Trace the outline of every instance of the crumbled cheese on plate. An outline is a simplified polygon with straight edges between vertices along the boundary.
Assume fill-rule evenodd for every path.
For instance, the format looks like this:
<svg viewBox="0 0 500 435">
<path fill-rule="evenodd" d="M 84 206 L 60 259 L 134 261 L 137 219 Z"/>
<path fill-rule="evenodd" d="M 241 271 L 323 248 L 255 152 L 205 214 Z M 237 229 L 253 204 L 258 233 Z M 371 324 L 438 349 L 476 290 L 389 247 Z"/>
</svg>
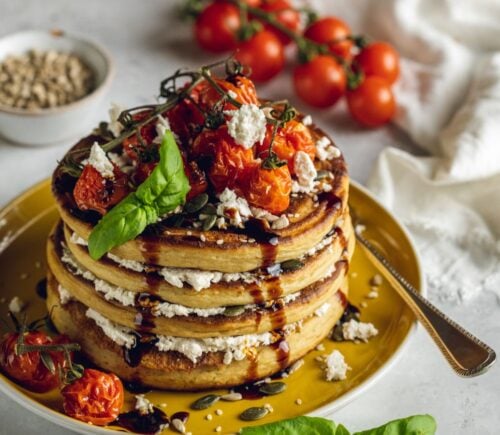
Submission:
<svg viewBox="0 0 500 435">
<path fill-rule="evenodd" d="M 334 350 L 331 354 L 328 355 L 325 361 L 325 376 L 327 381 L 335 381 L 347 379 L 346 378 L 347 371 L 351 369 L 346 363 L 343 355 L 338 350 Z"/>
<path fill-rule="evenodd" d="M 11 300 L 8 307 L 11 312 L 15 314 L 17 314 L 21 312 L 26 306 L 26 302 L 25 302 L 17 296 L 16 296 L 11 299 Z"/>
<path fill-rule="evenodd" d="M 372 323 L 368 323 L 360 322 L 354 319 L 352 319 L 342 325 L 342 330 L 344 339 L 349 341 L 360 340 L 366 342 L 371 338 L 377 335 L 378 331 Z"/>
</svg>

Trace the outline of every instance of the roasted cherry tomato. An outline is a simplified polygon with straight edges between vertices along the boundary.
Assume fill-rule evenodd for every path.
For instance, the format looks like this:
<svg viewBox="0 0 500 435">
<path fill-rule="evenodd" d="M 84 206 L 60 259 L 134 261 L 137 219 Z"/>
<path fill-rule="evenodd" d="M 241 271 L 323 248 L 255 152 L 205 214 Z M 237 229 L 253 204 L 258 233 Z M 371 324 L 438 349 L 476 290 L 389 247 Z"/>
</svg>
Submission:
<svg viewBox="0 0 500 435">
<path fill-rule="evenodd" d="M 295 9 L 292 6 L 288 0 L 264 0 L 261 5 L 260 8 L 267 12 L 273 13 L 277 21 L 289 29 L 294 32 L 299 32 L 300 28 L 300 13 Z M 284 46 L 288 44 L 292 41 L 287 35 L 271 26 L 265 24 L 265 28 L 275 34 Z"/>
<path fill-rule="evenodd" d="M 123 141 L 123 150 L 132 160 L 141 161 L 141 155 L 147 151 L 139 140 L 137 134 L 133 134 Z M 143 140 L 146 145 L 152 144 L 157 135 L 156 126 L 156 121 L 154 119 L 140 129 L 140 134 Z M 150 114 L 150 110 L 144 110 L 133 115 L 132 117 L 134 121 L 141 121 L 146 119 Z"/>
<path fill-rule="evenodd" d="M 267 30 L 264 30 L 257 33 L 247 40 L 242 42 L 238 47 L 235 58 L 242 64 L 251 68 L 251 79 L 260 82 L 264 82 L 270 80 L 283 70 L 285 59 L 283 45 L 275 34 Z"/>
<path fill-rule="evenodd" d="M 306 30 L 304 34 L 305 37 L 315 42 L 328 45 L 330 52 L 347 60 L 351 60 L 353 44 L 352 40 L 348 39 L 351 35 L 351 31 L 348 25 L 338 18 L 332 16 L 320 19 L 311 24 Z"/>
<path fill-rule="evenodd" d="M 40 351 L 34 351 L 25 353 L 18 355 L 16 352 L 16 347 L 19 337 L 19 333 L 8 333 L 4 337 L 0 345 L 0 366 L 5 373 L 16 382 L 29 390 L 40 393 L 52 390 L 59 385 L 58 368 L 62 368 L 66 365 L 63 352 L 55 352 L 51 351 L 46 353 L 52 358 L 56 370 L 53 374 L 43 363 Z M 32 331 L 24 333 L 24 343 L 28 345 L 49 345 L 55 343 L 61 343 L 62 341 L 53 340 L 44 333 L 37 331 Z"/>
<path fill-rule="evenodd" d="M 371 127 L 379 126 L 389 121 L 393 116 L 395 112 L 396 106 L 395 100 L 389 83 L 385 79 L 374 76 L 367 76 L 360 86 L 354 90 L 347 92 L 347 102 L 349 110 L 354 119 L 364 125 Z"/>
<path fill-rule="evenodd" d="M 299 65 L 295 68 L 293 77 L 295 90 L 298 96 L 304 101 L 312 106 L 321 108 L 328 107 L 337 102 L 344 93 L 346 88 L 346 75 L 342 66 L 334 59 L 327 55 L 319 55 L 306 64 Z"/>
<path fill-rule="evenodd" d="M 190 161 L 188 164 L 184 163 L 184 168 L 189 181 L 190 186 L 190 190 L 187 195 L 186 200 L 189 200 L 206 191 L 208 187 L 208 185 L 205 173 L 199 168 L 198 164 L 194 161 Z"/>
<path fill-rule="evenodd" d="M 246 149 L 236 144 L 231 136 L 227 132 L 227 126 L 218 128 L 216 137 L 214 159 L 209 171 L 208 175 L 211 182 L 217 192 L 221 192 L 227 187 L 240 193 L 248 181 L 248 177 L 255 163 L 254 155 L 252 149 Z"/>
<path fill-rule="evenodd" d="M 251 80 L 243 76 L 236 76 L 226 80 L 214 78 L 214 81 L 227 93 L 232 93 L 235 100 L 242 104 L 258 104 L 257 92 L 255 86 Z M 201 108 L 207 111 L 211 110 L 221 99 L 220 93 L 208 82 L 203 82 L 201 87 L 197 90 L 198 96 L 198 102 Z M 224 105 L 223 110 L 232 110 L 237 108 L 232 104 L 227 101 Z"/>
<path fill-rule="evenodd" d="M 176 105 L 164 115 L 168 118 L 172 131 L 177 134 L 181 142 L 179 145 L 186 147 L 191 139 L 204 123 L 204 116 L 198 107 L 192 102 L 186 99 Z"/>
<path fill-rule="evenodd" d="M 118 417 L 124 402 L 124 391 L 122 383 L 118 377 L 111 373 L 106 373 L 92 369 L 85 369 L 82 377 L 62 389 L 63 401 L 63 407 L 66 414 L 71 417 L 94 425 L 103 426 L 112 422 Z"/>
<path fill-rule="evenodd" d="M 282 127 L 278 129 L 273 142 L 273 150 L 281 160 L 286 160 L 291 174 L 295 174 L 294 163 L 295 154 L 299 151 L 305 151 L 314 161 L 316 150 L 315 144 L 307 127 L 303 124 L 295 120 L 291 120 Z M 265 139 L 262 143 L 257 145 L 257 157 L 263 159 L 268 156 L 269 145 L 272 135 L 273 126 L 268 126 Z"/>
<path fill-rule="evenodd" d="M 222 52 L 234 50 L 237 44 L 236 35 L 241 23 L 239 10 L 236 6 L 222 1 L 218 1 L 207 6 L 196 19 L 195 28 L 195 36 L 198 43 L 203 49 L 213 52 Z"/>
<path fill-rule="evenodd" d="M 143 183 L 151 174 L 155 167 L 157 166 L 158 162 L 151 162 L 149 163 L 138 163 L 133 174 L 132 175 L 132 179 L 135 184 L 135 185 L 139 185 Z"/>
<path fill-rule="evenodd" d="M 367 76 L 376 76 L 384 78 L 389 84 L 393 84 L 398 79 L 400 70 L 399 61 L 399 55 L 395 49 L 390 44 L 383 42 L 375 42 L 362 49 L 362 51 L 355 57 L 355 65 Z"/>
<path fill-rule="evenodd" d="M 256 165 L 253 169 L 245 195 L 248 202 L 252 205 L 266 210 L 274 214 L 278 214 L 282 213 L 289 207 L 292 181 L 290 173 L 287 165 L 274 169 L 263 169 L 260 165 Z"/>
<path fill-rule="evenodd" d="M 114 179 L 106 179 L 91 165 L 87 164 L 84 168 L 77 182 L 73 191 L 73 195 L 78 208 L 82 210 L 95 210 L 104 216 L 108 209 L 119 202 L 129 193 L 128 182 L 128 176 L 124 173 L 114 164 Z"/>
</svg>

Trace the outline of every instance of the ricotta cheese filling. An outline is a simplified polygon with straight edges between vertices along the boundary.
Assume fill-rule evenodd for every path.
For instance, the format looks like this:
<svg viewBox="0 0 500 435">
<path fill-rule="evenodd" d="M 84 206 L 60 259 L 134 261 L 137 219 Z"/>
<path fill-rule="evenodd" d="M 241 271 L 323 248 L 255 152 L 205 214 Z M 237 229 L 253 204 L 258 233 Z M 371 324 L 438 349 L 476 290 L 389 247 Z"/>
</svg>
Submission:
<svg viewBox="0 0 500 435">
<path fill-rule="evenodd" d="M 167 267 L 160 267 L 157 271 L 164 279 L 168 283 L 175 287 L 183 288 L 185 284 L 189 285 L 196 291 L 200 291 L 220 282 L 240 282 L 249 284 L 261 281 L 265 277 L 254 272 L 242 272 L 226 273 L 215 271 L 208 271 L 196 269 Z M 146 264 L 133 260 L 124 259 L 108 252 L 107 257 L 121 267 L 140 273 L 145 271 L 148 267 Z M 308 251 L 299 259 L 303 260 L 313 256 L 329 246 L 330 253 L 333 248 L 330 246 L 333 242 L 335 236 L 329 235 Z M 70 241 L 75 244 L 83 246 L 88 246 L 88 242 L 73 232 L 70 237 Z M 279 275 L 282 271 L 279 263 L 272 266 L 277 271 L 275 275 Z M 332 274 L 335 269 L 331 269 L 322 279 L 326 278 Z M 268 269 L 268 273 L 272 274 Z"/>
<path fill-rule="evenodd" d="M 118 302 L 120 305 L 135 307 L 137 292 L 133 292 L 111 284 L 97 277 L 91 272 L 79 264 L 75 258 L 67 248 L 63 245 L 63 253 L 61 260 L 70 267 L 69 271 L 75 275 L 80 276 L 93 283 L 95 290 L 103 295 L 106 300 Z M 225 313 L 226 307 L 202 308 L 195 308 L 167 302 L 160 302 L 152 307 L 152 314 L 157 317 L 162 317 L 171 318 L 177 316 L 184 316 L 195 315 L 201 317 L 207 317 L 219 315 Z M 299 298 L 300 292 L 296 292 L 285 296 L 281 300 L 285 305 Z M 243 305 L 244 311 L 254 311 L 258 309 L 260 305 L 254 304 Z M 63 303 L 63 298 L 68 300 L 60 291 L 61 303 Z M 270 301 L 268 305 L 272 305 L 276 301 Z"/>
<path fill-rule="evenodd" d="M 282 335 L 286 336 L 296 331 L 300 330 L 303 324 L 303 320 L 287 325 L 283 328 L 282 334 L 270 332 L 266 332 L 258 334 L 249 334 L 237 336 L 216 337 L 212 337 L 200 339 L 158 335 L 155 345 L 158 350 L 162 352 L 176 351 L 184 355 L 194 363 L 197 363 L 205 353 L 224 352 L 224 356 L 223 361 L 225 365 L 229 364 L 234 360 L 239 361 L 246 358 L 249 349 L 261 346 L 266 346 L 272 344 L 281 339 Z M 133 347 L 136 341 L 136 336 L 133 330 L 129 328 L 121 326 L 107 319 L 95 311 L 89 308 L 86 312 L 86 316 L 94 321 L 101 329 L 106 336 L 119 345 L 129 349 Z"/>
</svg>

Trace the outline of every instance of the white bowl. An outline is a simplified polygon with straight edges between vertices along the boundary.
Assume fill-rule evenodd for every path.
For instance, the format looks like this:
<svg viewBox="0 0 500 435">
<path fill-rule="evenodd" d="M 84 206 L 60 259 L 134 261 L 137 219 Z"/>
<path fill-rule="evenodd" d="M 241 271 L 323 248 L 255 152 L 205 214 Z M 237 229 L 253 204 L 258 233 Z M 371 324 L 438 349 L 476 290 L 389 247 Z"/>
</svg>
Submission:
<svg viewBox="0 0 500 435">
<path fill-rule="evenodd" d="M 95 75 L 95 89 L 88 95 L 81 99 L 67 105 L 33 111 L 22 109 L 0 107 L 0 135 L 12 142 L 34 146 L 49 145 L 66 139 L 73 138 L 89 130 L 92 116 L 98 108 L 102 99 L 109 88 L 114 72 L 114 68 L 111 58 L 103 48 L 94 43 L 66 35 L 55 35 L 48 31 L 25 31 L 13 34 L 0 39 L 0 62 L 7 56 L 11 54 L 21 54 L 31 49 L 48 50 L 53 50 L 73 53 L 80 57 L 93 71 Z"/>
</svg>

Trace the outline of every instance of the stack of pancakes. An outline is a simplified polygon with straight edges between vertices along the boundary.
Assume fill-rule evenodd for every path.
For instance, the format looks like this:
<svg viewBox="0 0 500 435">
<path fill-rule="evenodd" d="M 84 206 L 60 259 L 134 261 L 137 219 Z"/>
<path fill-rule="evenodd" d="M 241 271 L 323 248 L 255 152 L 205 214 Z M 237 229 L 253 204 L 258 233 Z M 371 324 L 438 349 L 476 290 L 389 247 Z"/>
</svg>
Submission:
<svg viewBox="0 0 500 435">
<path fill-rule="evenodd" d="M 157 388 L 188 390 L 233 386 L 266 377 L 286 368 L 302 357 L 327 336 L 342 314 L 347 303 L 347 272 L 354 245 L 354 237 L 347 205 L 348 179 L 344 159 L 340 156 L 328 161 L 316 162 L 316 167 L 333 173 L 329 181 L 331 187 L 316 195 L 293 194 L 287 214 L 290 224 L 281 230 L 271 230 L 258 219 L 247 222 L 245 229 L 209 230 L 158 226 L 114 249 L 97 262 L 90 257 L 86 241 L 97 221 L 96 215 L 78 210 L 72 197 L 73 180 L 57 168 L 53 178 L 53 190 L 61 217 L 48 240 L 48 308 L 55 326 L 63 333 L 81 344 L 82 350 L 94 364 L 127 380 Z M 73 148 L 88 146 L 97 138 L 90 135 Z M 316 140 L 325 135 L 317 129 L 310 127 Z"/>
</svg>

